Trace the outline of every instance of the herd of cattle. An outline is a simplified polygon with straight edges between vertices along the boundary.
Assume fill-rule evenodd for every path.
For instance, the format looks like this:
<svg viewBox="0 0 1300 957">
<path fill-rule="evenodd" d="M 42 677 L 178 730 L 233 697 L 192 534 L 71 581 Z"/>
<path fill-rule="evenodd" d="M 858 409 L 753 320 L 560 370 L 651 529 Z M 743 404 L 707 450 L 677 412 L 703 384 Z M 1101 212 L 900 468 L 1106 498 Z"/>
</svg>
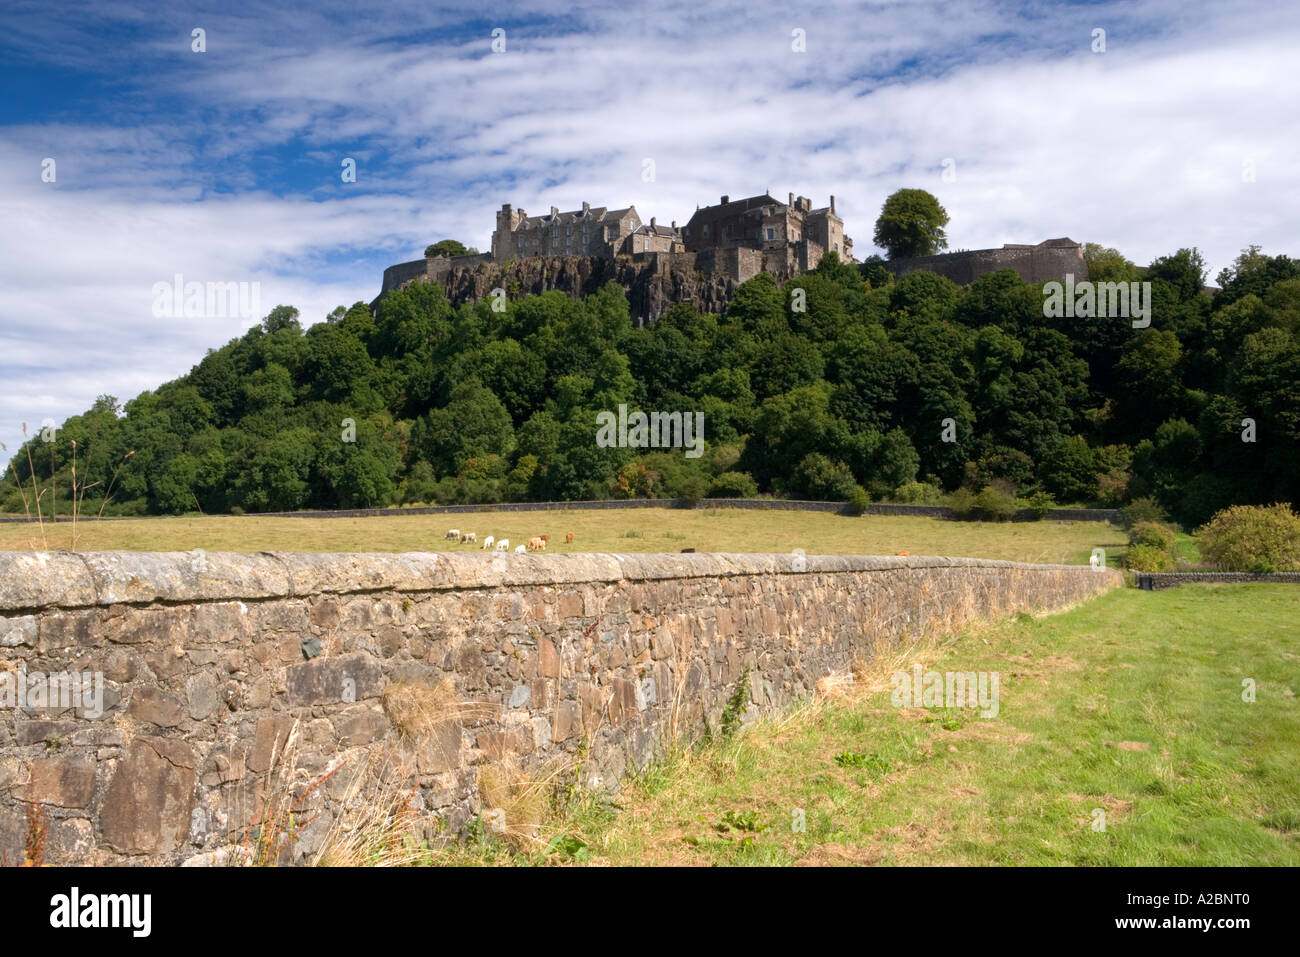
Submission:
<svg viewBox="0 0 1300 957">
<path fill-rule="evenodd" d="M 526 544 L 517 545 L 514 550 L 517 554 L 528 551 L 544 551 L 549 543 L 549 536 L 541 535 L 530 539 Z M 449 529 L 443 539 L 456 541 L 460 544 L 478 544 L 477 534 L 471 531 L 463 532 L 458 529 Z M 494 549 L 503 552 L 510 550 L 510 543 L 508 537 L 497 540 L 489 534 L 483 541 L 480 547 L 484 550 Z M 565 544 L 573 543 L 574 533 L 570 532 L 566 534 Z"/>
</svg>

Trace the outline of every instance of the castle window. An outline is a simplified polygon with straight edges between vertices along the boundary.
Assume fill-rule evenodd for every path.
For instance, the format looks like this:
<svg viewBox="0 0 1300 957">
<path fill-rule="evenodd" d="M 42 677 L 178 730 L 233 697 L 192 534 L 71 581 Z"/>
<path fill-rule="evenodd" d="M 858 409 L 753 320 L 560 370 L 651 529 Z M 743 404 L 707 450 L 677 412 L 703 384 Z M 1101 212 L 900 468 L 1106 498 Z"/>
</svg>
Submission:
<svg viewBox="0 0 1300 957">
<path fill-rule="evenodd" d="M 775 229 L 770 227 L 766 229 L 766 236 L 767 240 L 773 240 L 775 237 Z"/>
</svg>

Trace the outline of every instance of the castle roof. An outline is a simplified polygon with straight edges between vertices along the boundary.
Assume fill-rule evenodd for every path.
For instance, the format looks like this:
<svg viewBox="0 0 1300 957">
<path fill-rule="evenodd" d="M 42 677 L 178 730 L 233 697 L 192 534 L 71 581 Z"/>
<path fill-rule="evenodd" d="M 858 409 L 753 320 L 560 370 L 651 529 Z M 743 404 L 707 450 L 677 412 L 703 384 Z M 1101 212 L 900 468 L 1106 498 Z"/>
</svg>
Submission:
<svg viewBox="0 0 1300 957">
<path fill-rule="evenodd" d="M 657 237 L 674 238 L 680 238 L 680 230 L 669 226 L 644 224 L 633 231 L 632 235 L 652 235 Z"/>
<path fill-rule="evenodd" d="M 519 222 L 515 229 L 534 229 L 557 225 L 575 224 L 585 221 L 599 225 L 609 222 L 616 222 L 634 210 L 634 206 L 612 211 L 605 207 L 591 207 L 591 208 L 526 217 Z"/>
</svg>

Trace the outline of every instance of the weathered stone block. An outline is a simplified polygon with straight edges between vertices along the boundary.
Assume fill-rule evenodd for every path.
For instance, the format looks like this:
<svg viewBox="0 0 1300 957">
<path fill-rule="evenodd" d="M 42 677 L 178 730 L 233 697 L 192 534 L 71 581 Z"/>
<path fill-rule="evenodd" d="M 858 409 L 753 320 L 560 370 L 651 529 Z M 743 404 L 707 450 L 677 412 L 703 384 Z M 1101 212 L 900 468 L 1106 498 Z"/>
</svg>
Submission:
<svg viewBox="0 0 1300 957">
<path fill-rule="evenodd" d="M 141 736 L 132 742 L 125 759 L 120 762 L 105 795 L 100 815 L 100 826 L 104 842 L 113 849 L 128 855 L 151 854 L 175 850 L 185 839 L 189 830 L 195 778 L 195 761 L 191 750 L 185 743 L 171 739 Z"/>
<path fill-rule="evenodd" d="M 537 639 L 537 675 L 544 678 L 559 678 L 561 674 L 561 659 L 553 641 L 549 638 L 541 637 Z"/>
<path fill-rule="evenodd" d="M 248 769 L 259 774 L 266 772 L 281 759 L 294 724 L 293 720 L 286 716 L 269 716 L 258 719 L 256 727 L 253 745 L 247 759 Z"/>
<path fill-rule="evenodd" d="M 143 685 L 134 687 L 128 707 L 128 714 L 141 721 L 152 723 L 161 727 L 174 727 L 180 724 L 184 715 L 181 702 L 177 697 L 155 686 Z"/>
<path fill-rule="evenodd" d="M 91 758 L 71 755 L 36 759 L 31 764 L 26 799 L 36 803 L 49 804 L 67 808 L 84 808 L 90 804 L 93 796 L 96 777 L 95 761 Z"/>
<path fill-rule="evenodd" d="M 421 774 L 441 774 L 459 767 L 461 762 L 462 726 L 459 721 L 450 720 L 434 725 L 416 744 L 417 767 Z"/>
<path fill-rule="evenodd" d="M 382 674 L 379 664 L 369 655 L 361 652 L 339 657 L 323 657 L 289 666 L 286 677 L 289 705 L 296 707 L 311 705 L 346 704 L 377 696 L 381 688 Z"/>
<path fill-rule="evenodd" d="M 391 725 L 383 713 L 372 709 L 367 709 L 357 713 L 336 717 L 333 722 L 340 748 L 348 748 L 367 744 L 382 739 L 391 729 Z"/>
</svg>

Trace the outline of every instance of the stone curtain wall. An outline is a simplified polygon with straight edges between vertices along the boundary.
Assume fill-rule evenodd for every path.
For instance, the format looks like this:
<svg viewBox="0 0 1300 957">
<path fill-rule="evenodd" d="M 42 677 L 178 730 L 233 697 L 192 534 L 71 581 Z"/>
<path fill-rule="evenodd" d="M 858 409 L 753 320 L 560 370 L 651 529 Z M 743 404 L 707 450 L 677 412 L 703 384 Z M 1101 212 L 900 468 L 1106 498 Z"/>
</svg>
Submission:
<svg viewBox="0 0 1300 957">
<path fill-rule="evenodd" d="M 1040 283 L 1052 280 L 1062 281 L 1067 273 L 1074 275 L 1076 281 L 1087 280 L 1088 274 L 1081 247 L 1040 244 L 1036 246 L 1018 246 L 948 253 L 890 261 L 886 265 L 897 277 L 918 270 L 934 272 L 959 285 L 968 285 L 984 275 L 1002 269 L 1012 268 L 1025 282 Z"/>
<path fill-rule="evenodd" d="M 303 799 L 299 821 L 315 815 L 294 850 L 298 860 L 312 856 L 347 810 L 374 800 L 375 768 L 391 768 L 427 837 L 459 833 L 479 810 L 478 774 L 503 762 L 535 769 L 568 760 L 587 786 L 610 786 L 629 765 L 643 765 L 671 737 L 712 727 L 749 666 L 748 712 L 786 704 L 885 644 L 925 630 L 956 628 L 978 618 L 1066 606 L 1123 583 L 1118 572 L 970 559 L 775 555 L 261 554 L 2 552 L 0 556 L 0 676 L 24 673 L 29 687 L 50 672 L 103 673 L 103 707 L 12 707 L 0 709 L 0 856 L 20 864 L 30 808 L 44 812 L 46 863 L 177 863 L 185 859 L 219 860 L 294 770 L 299 788 L 337 770 Z M 432 703 L 420 723 L 397 709 L 412 696 Z"/>
</svg>

